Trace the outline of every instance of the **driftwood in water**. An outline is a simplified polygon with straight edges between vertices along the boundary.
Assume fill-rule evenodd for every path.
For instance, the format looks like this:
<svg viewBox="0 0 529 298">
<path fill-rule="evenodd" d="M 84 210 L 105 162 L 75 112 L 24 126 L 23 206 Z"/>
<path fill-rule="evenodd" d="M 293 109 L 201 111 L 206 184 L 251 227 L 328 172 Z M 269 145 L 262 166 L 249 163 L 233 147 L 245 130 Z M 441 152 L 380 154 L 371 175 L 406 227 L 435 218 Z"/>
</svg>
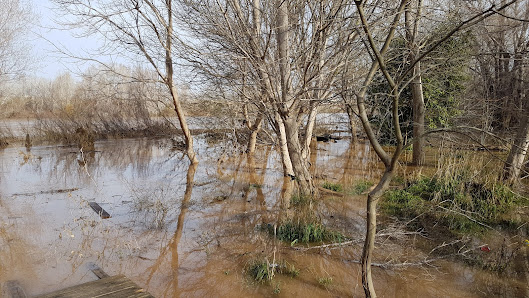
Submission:
<svg viewBox="0 0 529 298">
<path fill-rule="evenodd" d="M 111 217 L 109 213 L 102 208 L 98 203 L 94 202 L 89 202 L 90 207 L 98 214 L 101 218 L 106 219 Z"/>
<path fill-rule="evenodd" d="M 316 136 L 316 140 L 319 142 L 327 142 L 331 141 L 335 142 L 335 141 L 343 139 L 341 138 L 343 137 L 334 136 L 330 134 L 324 134 L 322 135 Z"/>
<path fill-rule="evenodd" d="M 110 276 L 94 263 L 91 262 L 87 264 L 89 269 L 100 279 L 106 278 Z"/>
</svg>

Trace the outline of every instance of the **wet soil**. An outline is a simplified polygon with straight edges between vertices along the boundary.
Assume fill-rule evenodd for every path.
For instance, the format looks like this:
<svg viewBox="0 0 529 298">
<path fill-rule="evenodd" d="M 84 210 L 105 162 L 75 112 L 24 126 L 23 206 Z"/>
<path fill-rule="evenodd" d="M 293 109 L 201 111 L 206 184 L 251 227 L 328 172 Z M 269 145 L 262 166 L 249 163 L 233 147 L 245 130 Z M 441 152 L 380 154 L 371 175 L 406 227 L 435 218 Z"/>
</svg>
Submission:
<svg viewBox="0 0 529 298">
<path fill-rule="evenodd" d="M 200 163 L 196 168 L 190 166 L 181 152 L 174 151 L 170 140 L 145 138 L 97 141 L 93 152 L 79 152 L 76 147 L 35 146 L 29 151 L 22 147 L 9 147 L 0 151 L 0 288 L 8 280 L 18 280 L 29 295 L 41 294 L 96 279 L 86 265 L 92 261 L 111 275 L 124 274 L 157 297 L 263 297 L 276 295 L 286 297 L 363 297 L 359 263 L 364 225 L 365 197 L 361 195 L 325 196 L 315 205 L 318 213 L 327 225 L 345 234 L 354 244 L 341 247 L 299 250 L 273 239 L 258 228 L 264 222 L 274 222 L 289 212 L 287 199 L 293 191 L 288 180 L 283 177 L 278 153 L 271 147 L 259 147 L 255 157 L 250 159 L 229 149 L 230 145 L 209 146 L 206 139 L 197 138 L 197 146 Z M 519 276 L 503 275 L 477 269 L 455 261 L 442 260 L 428 266 L 375 268 L 373 273 L 377 294 L 382 297 L 529 297 L 528 273 L 521 270 Z M 325 181 L 350 185 L 361 180 L 375 181 L 382 169 L 368 144 L 349 145 L 347 139 L 336 142 L 314 144 L 311 160 L 313 174 L 320 185 Z M 427 253 L 418 248 L 416 236 L 394 237 L 380 236 L 374 262 L 381 263 L 392 260 L 415 262 L 425 259 Z M 244 268 L 253 260 L 264 258 L 271 263 L 286 261 L 299 269 L 299 277 L 277 275 L 271 283 L 256 283 L 249 278 Z M 112 216 L 104 220 L 90 208 L 89 202 L 96 202 Z"/>
</svg>

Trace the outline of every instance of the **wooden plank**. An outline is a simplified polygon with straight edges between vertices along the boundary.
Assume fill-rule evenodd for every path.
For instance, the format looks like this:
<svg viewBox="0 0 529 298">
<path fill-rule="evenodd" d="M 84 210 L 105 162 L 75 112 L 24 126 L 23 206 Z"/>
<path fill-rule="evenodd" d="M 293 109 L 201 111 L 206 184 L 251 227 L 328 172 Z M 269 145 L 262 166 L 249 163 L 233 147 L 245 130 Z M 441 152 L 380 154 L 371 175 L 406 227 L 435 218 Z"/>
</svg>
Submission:
<svg viewBox="0 0 529 298">
<path fill-rule="evenodd" d="M 100 279 L 106 278 L 110 276 L 94 263 L 91 262 L 87 264 L 89 269 Z"/>
<path fill-rule="evenodd" d="M 101 207 L 100 207 L 98 203 L 94 202 L 89 202 L 90 207 L 99 215 L 100 215 L 101 218 L 106 219 L 111 217 L 109 213 L 108 213 Z"/>
<path fill-rule="evenodd" d="M 75 286 L 40 296 L 36 296 L 39 298 L 87 298 L 92 297 L 115 298 L 127 297 L 136 298 L 155 298 L 150 294 L 129 279 L 122 275 L 109 277 Z"/>
<path fill-rule="evenodd" d="M 27 297 L 22 287 L 17 280 L 10 280 L 5 283 L 5 285 L 7 292 L 7 297 L 10 298 L 25 298 Z"/>
</svg>

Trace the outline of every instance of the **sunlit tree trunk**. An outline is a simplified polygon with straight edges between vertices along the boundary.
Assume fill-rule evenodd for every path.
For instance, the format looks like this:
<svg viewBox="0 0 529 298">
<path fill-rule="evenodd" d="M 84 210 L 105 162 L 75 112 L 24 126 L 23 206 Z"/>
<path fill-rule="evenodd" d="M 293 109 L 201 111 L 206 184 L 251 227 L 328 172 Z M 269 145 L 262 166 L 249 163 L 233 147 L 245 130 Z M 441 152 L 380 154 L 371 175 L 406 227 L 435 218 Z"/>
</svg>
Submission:
<svg viewBox="0 0 529 298">
<path fill-rule="evenodd" d="M 279 140 L 279 145 L 280 153 L 282 161 L 283 169 L 284 176 L 294 177 L 294 172 L 288 148 L 287 141 L 287 137 L 284 122 L 276 111 L 275 116 L 275 121 L 278 128 L 276 128 Z"/>
<path fill-rule="evenodd" d="M 311 109 L 308 117 L 306 126 L 305 131 L 304 142 L 302 150 L 302 158 L 306 160 L 310 157 L 311 152 L 310 147 L 312 139 L 312 137 L 315 125 L 317 113 L 318 113 L 318 106 L 313 102 L 311 105 Z"/>
<path fill-rule="evenodd" d="M 299 124 L 294 120 L 288 119 L 290 120 L 285 121 L 285 125 L 287 141 L 289 153 L 292 163 L 293 168 L 295 175 L 295 179 L 299 186 L 299 190 L 300 194 L 305 195 L 311 196 L 316 194 L 316 189 L 313 183 L 312 177 L 309 170 L 307 159 L 303 158 L 301 151 L 301 143 L 299 142 L 298 131 Z"/>
<path fill-rule="evenodd" d="M 165 53 L 166 57 L 165 58 L 166 71 L 167 75 L 165 79 L 170 92 L 174 107 L 176 113 L 182 130 L 184 135 L 186 147 L 186 153 L 191 163 L 194 164 L 199 163 L 193 147 L 193 139 L 187 124 L 186 118 L 179 99 L 177 91 L 174 84 L 173 75 L 172 43 L 173 35 L 173 17 L 171 0 L 166 0 L 168 12 L 167 17 L 168 17 L 166 42 Z"/>
<path fill-rule="evenodd" d="M 529 147 L 529 122 L 528 117 L 529 109 L 526 108 L 523 114 L 521 119 L 521 123 L 516 136 L 514 143 L 510 151 L 504 166 L 504 171 L 503 178 L 511 184 L 512 184 L 519 179 L 523 166 Z"/>
<path fill-rule="evenodd" d="M 378 156 L 385 166 L 385 172 L 376 187 L 368 194 L 367 203 L 366 230 L 366 237 L 364 243 L 362 258 L 362 283 L 366 297 L 376 297 L 376 293 L 374 287 L 372 277 L 371 267 L 376 231 L 376 207 L 379 199 L 389 187 L 390 182 L 399 157 L 403 149 L 403 138 L 400 126 L 399 117 L 399 96 L 400 92 L 393 78 L 389 73 L 385 63 L 385 57 L 404 9 L 408 1 L 406 0 L 401 0 L 390 26 L 382 48 L 379 50 L 373 37 L 365 15 L 362 1 L 355 1 L 358 11 L 364 32 L 368 41 L 369 47 L 373 52 L 376 58 L 373 62 L 369 71 L 365 79 L 361 90 L 357 96 L 357 105 L 360 118 L 367 136 L 375 152 Z M 392 127 L 397 145 L 390 156 L 379 143 L 373 130 L 365 109 L 365 96 L 370 85 L 377 70 L 381 71 L 385 79 L 390 87 L 392 103 L 391 107 L 392 113 Z"/>
<path fill-rule="evenodd" d="M 293 98 L 291 87 L 291 79 L 290 74 L 291 68 L 289 50 L 289 22 L 288 1 L 281 1 L 278 8 L 277 29 L 277 45 L 279 62 L 281 94 L 280 101 L 276 103 L 285 128 L 286 136 L 286 142 L 296 182 L 298 183 L 300 195 L 312 195 L 316 194 L 316 189 L 313 184 L 311 176 L 308 169 L 308 164 L 307 160 L 303 158 L 302 147 L 299 136 L 299 128 L 300 124 L 298 121 L 300 110 L 298 100 Z"/>
<path fill-rule="evenodd" d="M 260 113 L 259 114 L 252 125 L 252 123 L 248 114 L 248 107 L 246 104 L 243 109 L 243 113 L 245 118 L 247 128 L 250 130 L 250 134 L 248 142 L 247 150 L 246 151 L 249 155 L 253 155 L 256 149 L 257 137 L 258 134 L 261 129 L 263 120 L 263 115 L 264 114 Z"/>
</svg>

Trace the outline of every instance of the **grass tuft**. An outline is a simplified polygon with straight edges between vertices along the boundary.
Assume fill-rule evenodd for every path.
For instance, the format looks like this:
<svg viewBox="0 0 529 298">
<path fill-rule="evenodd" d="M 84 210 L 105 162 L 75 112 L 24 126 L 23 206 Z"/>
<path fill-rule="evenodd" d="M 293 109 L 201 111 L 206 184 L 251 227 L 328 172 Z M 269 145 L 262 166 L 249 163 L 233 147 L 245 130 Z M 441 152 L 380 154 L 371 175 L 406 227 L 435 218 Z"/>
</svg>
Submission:
<svg viewBox="0 0 529 298">
<path fill-rule="evenodd" d="M 318 283 L 322 286 L 327 289 L 328 288 L 333 284 L 333 278 L 329 276 L 330 277 L 322 277 L 318 278 Z"/>
<path fill-rule="evenodd" d="M 293 278 L 299 276 L 300 272 L 294 265 L 289 263 L 285 261 L 278 263 L 270 263 L 267 258 L 262 259 L 255 259 L 249 262 L 247 266 L 246 271 L 251 278 L 256 282 L 260 283 L 271 282 L 273 279 L 276 273 L 289 276 Z"/>
<path fill-rule="evenodd" d="M 343 187 L 342 185 L 338 183 L 334 183 L 327 181 L 325 181 L 322 186 L 323 188 L 336 192 L 341 192 L 343 191 Z"/>
<path fill-rule="evenodd" d="M 270 225 L 266 225 L 268 231 L 271 235 L 275 235 L 277 239 L 291 243 L 291 245 L 298 243 L 310 243 L 333 242 L 343 242 L 346 238 L 343 234 L 337 231 L 333 231 L 327 228 L 321 223 L 314 221 L 309 222 L 288 220 L 279 225 L 276 231 L 274 231 L 274 226 Z"/>
</svg>

